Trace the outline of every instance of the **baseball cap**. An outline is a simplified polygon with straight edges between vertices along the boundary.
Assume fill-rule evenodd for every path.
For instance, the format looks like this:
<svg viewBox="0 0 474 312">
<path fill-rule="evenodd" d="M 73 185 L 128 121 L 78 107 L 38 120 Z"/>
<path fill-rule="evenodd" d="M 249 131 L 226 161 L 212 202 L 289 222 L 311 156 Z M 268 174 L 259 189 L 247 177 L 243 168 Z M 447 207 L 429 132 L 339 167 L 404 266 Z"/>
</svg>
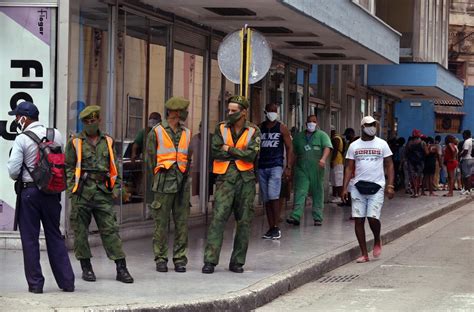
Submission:
<svg viewBox="0 0 474 312">
<path fill-rule="evenodd" d="M 39 113 L 39 111 L 37 107 L 33 103 L 26 101 L 24 101 L 17 105 L 15 109 L 9 112 L 8 111 L 8 115 L 13 116 L 19 115 L 29 117 L 34 117 L 32 118 L 38 117 Z"/>
<path fill-rule="evenodd" d="M 421 131 L 417 129 L 414 129 L 412 132 L 412 136 L 415 137 L 421 137 L 422 135 Z"/>
<path fill-rule="evenodd" d="M 375 122 L 377 122 L 377 120 L 376 120 L 371 116 L 365 116 L 361 121 L 361 126 L 365 124 L 371 124 Z"/>
</svg>

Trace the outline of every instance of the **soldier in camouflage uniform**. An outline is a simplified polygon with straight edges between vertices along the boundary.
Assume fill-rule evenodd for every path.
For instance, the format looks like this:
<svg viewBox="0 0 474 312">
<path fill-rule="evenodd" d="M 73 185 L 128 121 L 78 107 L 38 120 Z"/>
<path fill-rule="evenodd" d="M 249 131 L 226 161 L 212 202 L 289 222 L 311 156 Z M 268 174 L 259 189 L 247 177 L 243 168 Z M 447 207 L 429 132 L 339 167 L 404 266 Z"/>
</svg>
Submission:
<svg viewBox="0 0 474 312">
<path fill-rule="evenodd" d="M 212 139 L 213 172 L 217 175 L 215 196 L 214 200 L 213 217 L 208 232 L 208 237 L 204 255 L 204 265 L 201 273 L 210 274 L 214 272 L 214 267 L 218 264 L 225 226 L 229 217 L 233 212 L 236 222 L 236 230 L 232 254 L 228 270 L 238 273 L 243 273 L 251 228 L 251 224 L 254 214 L 254 204 L 256 181 L 254 169 L 254 163 L 260 148 L 260 131 L 258 127 L 246 120 L 249 104 L 246 98 L 241 96 L 232 96 L 229 101 L 228 107 L 229 113 L 227 120 L 218 124 Z"/>
<path fill-rule="evenodd" d="M 179 122 L 187 119 L 187 108 L 189 104 L 189 100 L 179 97 L 172 97 L 165 104 L 167 111 L 167 118 L 152 129 L 147 136 L 147 146 L 146 161 L 149 172 L 153 172 L 152 187 L 154 194 L 154 200 L 150 207 L 152 216 L 155 221 L 155 229 L 153 239 L 153 247 L 157 272 L 168 272 L 168 226 L 171 212 L 175 226 L 175 232 L 173 254 L 174 270 L 181 273 L 186 272 L 188 239 L 188 220 L 190 209 L 190 188 L 187 180 L 189 168 L 188 152 L 191 135 L 190 131 Z"/>
<path fill-rule="evenodd" d="M 95 281 L 96 277 L 93 271 L 90 259 L 92 257 L 88 240 L 88 229 L 93 215 L 99 230 L 108 258 L 115 261 L 117 269 L 117 280 L 126 283 L 133 283 L 133 279 L 127 269 L 121 240 L 119 234 L 115 212 L 113 208 L 113 199 L 119 197 L 121 180 L 112 138 L 99 130 L 100 116 L 100 106 L 88 106 L 79 114 L 84 126 L 84 130 L 70 139 L 66 147 L 66 171 L 68 183 L 68 193 L 71 199 L 72 208 L 70 216 L 70 220 L 74 233 L 74 250 L 76 258 L 80 261 L 82 270 L 82 278 L 86 281 Z"/>
</svg>

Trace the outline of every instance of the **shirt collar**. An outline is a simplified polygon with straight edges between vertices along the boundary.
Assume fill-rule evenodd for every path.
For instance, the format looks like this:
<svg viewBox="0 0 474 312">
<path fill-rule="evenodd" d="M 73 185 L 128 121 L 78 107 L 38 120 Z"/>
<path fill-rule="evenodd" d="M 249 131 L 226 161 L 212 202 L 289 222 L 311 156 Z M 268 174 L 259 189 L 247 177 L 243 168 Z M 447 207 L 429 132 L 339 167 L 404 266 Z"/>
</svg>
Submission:
<svg viewBox="0 0 474 312">
<path fill-rule="evenodd" d="M 25 128 L 24 131 L 31 130 L 32 128 L 42 126 L 39 121 L 34 121 Z"/>
</svg>

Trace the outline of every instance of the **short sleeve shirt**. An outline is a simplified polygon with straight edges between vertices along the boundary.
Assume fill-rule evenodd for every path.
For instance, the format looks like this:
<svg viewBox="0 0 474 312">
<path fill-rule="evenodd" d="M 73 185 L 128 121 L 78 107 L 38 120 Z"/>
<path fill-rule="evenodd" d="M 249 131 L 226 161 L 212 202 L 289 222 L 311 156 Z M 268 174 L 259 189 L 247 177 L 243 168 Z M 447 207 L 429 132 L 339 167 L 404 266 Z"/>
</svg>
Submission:
<svg viewBox="0 0 474 312">
<path fill-rule="evenodd" d="M 377 137 L 372 140 L 366 142 L 361 139 L 357 140 L 350 145 L 346 157 L 347 159 L 351 159 L 355 161 L 355 176 L 352 182 L 354 184 L 360 181 L 367 181 L 379 184 L 381 187 L 385 187 L 384 158 L 391 156 L 392 153 L 386 141 Z"/>
<path fill-rule="evenodd" d="M 474 140 L 470 139 L 466 139 L 463 145 L 463 150 L 467 150 L 467 154 L 460 159 L 465 160 L 473 159 L 472 158 L 472 156 L 471 156 L 473 144 L 472 141 Z"/>
</svg>

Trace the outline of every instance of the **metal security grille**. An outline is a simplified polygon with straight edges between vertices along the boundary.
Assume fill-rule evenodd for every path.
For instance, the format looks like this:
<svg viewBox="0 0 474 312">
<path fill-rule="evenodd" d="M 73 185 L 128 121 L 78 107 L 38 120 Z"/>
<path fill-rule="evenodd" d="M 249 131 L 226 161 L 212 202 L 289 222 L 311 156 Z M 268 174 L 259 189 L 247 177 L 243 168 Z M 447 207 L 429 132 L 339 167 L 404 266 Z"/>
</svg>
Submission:
<svg viewBox="0 0 474 312">
<path fill-rule="evenodd" d="M 328 276 L 324 277 L 319 280 L 320 283 L 332 283 L 347 282 L 351 282 L 359 277 L 359 275 L 338 275 L 334 276 Z"/>
</svg>

